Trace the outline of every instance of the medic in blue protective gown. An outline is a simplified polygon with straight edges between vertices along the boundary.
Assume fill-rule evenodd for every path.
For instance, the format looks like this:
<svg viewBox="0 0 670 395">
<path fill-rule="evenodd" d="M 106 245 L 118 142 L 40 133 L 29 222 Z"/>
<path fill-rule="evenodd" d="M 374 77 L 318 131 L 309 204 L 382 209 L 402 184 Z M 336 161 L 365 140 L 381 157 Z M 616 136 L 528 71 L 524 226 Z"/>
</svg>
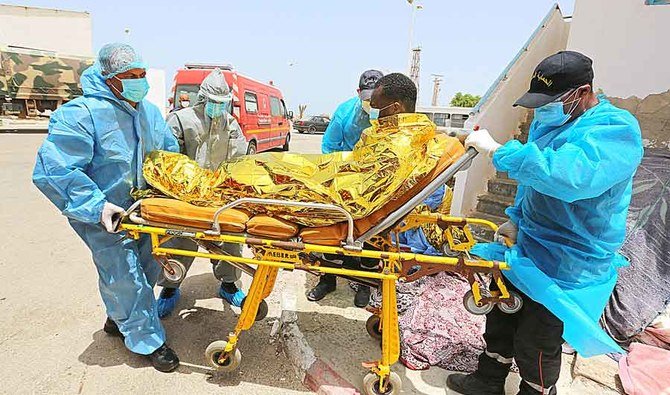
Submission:
<svg viewBox="0 0 670 395">
<path fill-rule="evenodd" d="M 351 151 L 360 138 L 362 131 L 371 126 L 368 115 L 363 109 L 361 100 L 357 95 L 339 105 L 335 111 L 327 128 L 324 134 L 321 147 L 324 154 L 343 151 Z"/>
<path fill-rule="evenodd" d="M 594 94 L 592 59 L 576 51 L 561 51 L 544 59 L 534 70 L 528 91 L 514 104 L 535 110 L 526 145 L 514 139 L 501 147 L 486 130 L 472 131 L 465 141 L 466 147 L 472 147 L 491 158 L 496 169 L 506 173 L 519 184 L 514 206 L 507 210 L 510 220 L 499 228 L 497 234 L 516 242 L 511 249 L 500 243 L 477 245 L 470 252 L 491 260 L 505 260 L 512 269 L 504 272 L 512 291 L 518 292 L 523 303 L 519 311 L 507 314 L 501 309 L 494 309 L 487 314 L 485 333 L 486 350 L 480 355 L 476 372 L 468 375 L 457 374 L 447 377 L 447 387 L 464 394 L 491 394 L 504 392 L 506 378 L 513 360 L 518 364 L 521 380 L 519 394 L 555 394 L 561 368 L 561 345 L 565 341 L 584 357 L 623 351 L 597 324 L 616 282 L 617 268 L 627 263 L 618 252 L 625 238 L 627 213 L 631 197 L 633 177 L 643 155 L 641 132 L 637 121 L 630 113 L 614 106 L 603 96 Z"/>
<path fill-rule="evenodd" d="M 498 244 L 476 246 L 473 252 L 490 259 L 506 260 L 513 269 L 503 273 L 517 288 L 546 307 L 564 322 L 564 339 L 581 354 L 586 356 L 623 351 L 600 327 L 598 322 L 616 282 L 617 268 L 628 264 L 618 251 L 625 238 L 627 213 L 632 191 L 632 179 L 643 154 L 641 134 L 637 120 L 628 112 L 615 107 L 603 96 L 598 96 L 600 103 L 570 123 L 558 128 L 546 127 L 535 121 L 531 125 L 527 145 L 514 139 L 495 151 L 492 162 L 498 171 L 507 172 L 510 178 L 517 180 L 519 186 L 514 205 L 505 211 L 518 229 L 517 244 L 509 250 Z"/>
<path fill-rule="evenodd" d="M 363 130 L 371 126 L 369 119 L 370 101 L 372 93 L 379 79 L 383 77 L 383 73 L 377 70 L 366 70 L 361 74 L 357 91 L 358 95 L 347 100 L 337 107 L 326 130 L 322 139 L 321 149 L 323 154 L 345 151 L 351 151 L 359 140 Z M 336 276 L 331 274 L 325 274 L 320 277 L 319 283 L 307 293 L 307 299 L 311 301 L 318 301 L 336 289 Z M 359 286 L 354 302 L 358 307 L 365 307 L 369 299 L 369 287 Z M 347 264 L 355 266 L 360 264 L 355 258 L 347 257 Z"/>
<path fill-rule="evenodd" d="M 120 234 L 107 232 L 100 222 L 103 206 L 108 202 L 125 209 L 133 203 L 130 194 L 132 187 L 141 188 L 145 186 L 141 170 L 144 155 L 154 150 L 179 151 L 178 143 L 163 119 L 157 107 L 145 100 L 140 100 L 135 109 L 127 102 L 116 97 L 105 83 L 99 61 L 82 73 L 81 82 L 84 95 L 65 104 L 52 114 L 47 137 L 39 150 L 33 176 L 34 183 L 66 216 L 71 226 L 90 248 L 99 276 L 99 289 L 109 317 L 114 321 L 125 338 L 125 346 L 134 353 L 148 355 L 160 348 L 165 342 L 165 332 L 158 318 L 153 289 L 161 268 L 152 258 L 149 237 L 143 237 L 139 240 L 126 239 Z"/>
</svg>

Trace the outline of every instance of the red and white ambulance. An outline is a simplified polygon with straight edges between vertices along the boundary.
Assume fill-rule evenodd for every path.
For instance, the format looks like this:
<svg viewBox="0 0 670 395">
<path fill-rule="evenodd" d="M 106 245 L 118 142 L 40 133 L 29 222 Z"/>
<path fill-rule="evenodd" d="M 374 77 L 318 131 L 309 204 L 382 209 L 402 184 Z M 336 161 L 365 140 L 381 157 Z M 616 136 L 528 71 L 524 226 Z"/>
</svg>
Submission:
<svg viewBox="0 0 670 395">
<path fill-rule="evenodd" d="M 251 154 L 275 148 L 280 148 L 286 152 L 289 148 L 292 113 L 287 112 L 282 92 L 270 82 L 266 84 L 239 73 L 230 65 L 196 64 L 187 64 L 181 69 L 177 70 L 174 81 L 170 100 L 177 111 L 180 107 L 180 97 L 188 96 L 191 103 L 195 103 L 200 85 L 206 76 L 217 67 L 222 70 L 233 95 L 232 115 L 236 118 L 241 127 L 248 144 L 247 153 Z"/>
</svg>

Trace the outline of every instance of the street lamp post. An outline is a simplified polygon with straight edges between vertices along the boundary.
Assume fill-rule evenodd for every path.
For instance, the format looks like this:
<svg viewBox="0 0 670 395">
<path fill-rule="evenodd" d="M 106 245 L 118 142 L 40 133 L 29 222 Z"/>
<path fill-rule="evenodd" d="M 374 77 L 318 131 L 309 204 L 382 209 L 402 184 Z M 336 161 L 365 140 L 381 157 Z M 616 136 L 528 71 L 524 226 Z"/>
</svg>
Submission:
<svg viewBox="0 0 670 395">
<path fill-rule="evenodd" d="M 423 6 L 418 4 L 414 5 L 414 0 L 407 0 L 411 7 L 411 18 L 409 28 L 409 35 L 408 58 L 408 75 L 411 71 L 412 63 L 412 57 L 413 53 L 412 53 L 414 22 L 415 24 L 416 12 L 418 10 L 422 10 Z"/>
</svg>

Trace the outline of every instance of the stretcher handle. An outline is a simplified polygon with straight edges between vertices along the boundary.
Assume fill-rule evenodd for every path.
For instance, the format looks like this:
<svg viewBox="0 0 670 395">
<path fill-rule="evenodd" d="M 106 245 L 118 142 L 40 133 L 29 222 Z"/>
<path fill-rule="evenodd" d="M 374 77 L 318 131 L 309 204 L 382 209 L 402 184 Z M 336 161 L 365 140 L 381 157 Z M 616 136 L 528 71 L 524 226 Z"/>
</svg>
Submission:
<svg viewBox="0 0 670 395">
<path fill-rule="evenodd" d="M 347 239 L 344 248 L 359 249 L 363 246 L 355 243 L 353 236 L 353 229 L 354 227 L 353 218 L 350 213 L 341 207 L 329 204 L 301 202 L 295 201 L 286 201 L 273 199 L 251 198 L 241 198 L 219 208 L 214 215 L 212 229 L 206 232 L 215 235 L 220 235 L 221 232 L 220 227 L 219 218 L 222 212 L 228 209 L 245 204 L 266 205 L 299 207 L 312 208 L 327 211 L 334 211 L 343 214 L 346 218 L 348 223 L 347 230 Z"/>
<path fill-rule="evenodd" d="M 462 144 L 464 144 L 466 139 L 473 130 L 469 129 L 459 128 L 450 128 L 447 134 L 448 136 L 457 138 Z M 478 130 L 477 126 L 474 130 Z"/>
</svg>

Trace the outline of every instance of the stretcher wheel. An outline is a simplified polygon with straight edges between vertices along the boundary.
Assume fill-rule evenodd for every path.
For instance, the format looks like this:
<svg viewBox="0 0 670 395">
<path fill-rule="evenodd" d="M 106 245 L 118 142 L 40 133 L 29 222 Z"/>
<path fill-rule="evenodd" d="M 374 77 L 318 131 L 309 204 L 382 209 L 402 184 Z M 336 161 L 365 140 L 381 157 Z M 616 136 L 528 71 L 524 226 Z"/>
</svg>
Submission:
<svg viewBox="0 0 670 395">
<path fill-rule="evenodd" d="M 463 299 L 463 303 L 466 310 L 470 313 L 474 315 L 484 315 L 489 313 L 493 309 L 494 305 L 491 303 L 480 303 L 480 305 L 476 304 L 473 292 L 470 290 L 464 295 Z"/>
<path fill-rule="evenodd" d="M 517 312 L 522 308 L 523 304 L 523 300 L 517 292 L 513 291 L 509 291 L 512 301 L 509 303 L 502 301 L 497 304 L 498 308 L 503 312 L 507 314 L 513 314 Z"/>
<path fill-rule="evenodd" d="M 241 353 L 236 347 L 221 363 L 219 360 L 227 345 L 227 341 L 219 340 L 220 341 L 215 341 L 209 344 L 205 352 L 205 357 L 210 366 L 219 371 L 228 372 L 233 371 L 239 367 L 242 358 Z"/>
<path fill-rule="evenodd" d="M 442 250 L 443 254 L 447 257 L 454 258 L 456 258 L 460 256 L 461 252 L 452 250 L 450 248 L 449 243 L 444 243 L 442 246 Z"/>
<path fill-rule="evenodd" d="M 265 318 L 269 312 L 269 308 L 267 303 L 265 300 L 261 300 L 259 304 L 255 319 L 255 321 L 259 321 Z M 244 308 L 244 304 L 246 300 L 246 296 L 241 303 L 241 308 Z"/>
<path fill-rule="evenodd" d="M 184 278 L 186 274 L 186 269 L 184 265 L 177 260 L 173 259 L 168 259 L 164 264 L 169 267 L 173 272 L 172 274 L 166 267 L 163 267 L 163 272 L 165 279 L 173 283 L 177 283 L 181 282 Z"/>
<path fill-rule="evenodd" d="M 366 322 L 366 329 L 369 335 L 373 338 L 379 340 L 382 336 L 382 332 L 380 327 L 380 323 L 381 319 L 378 315 L 371 315 Z"/>
<path fill-rule="evenodd" d="M 390 373 L 386 380 L 386 390 L 382 392 L 379 387 L 380 377 L 375 373 L 372 372 L 367 374 L 364 378 L 363 382 L 363 386 L 365 395 L 395 395 L 400 394 L 401 389 L 402 385 L 402 381 L 398 374 L 394 372 Z"/>
</svg>

